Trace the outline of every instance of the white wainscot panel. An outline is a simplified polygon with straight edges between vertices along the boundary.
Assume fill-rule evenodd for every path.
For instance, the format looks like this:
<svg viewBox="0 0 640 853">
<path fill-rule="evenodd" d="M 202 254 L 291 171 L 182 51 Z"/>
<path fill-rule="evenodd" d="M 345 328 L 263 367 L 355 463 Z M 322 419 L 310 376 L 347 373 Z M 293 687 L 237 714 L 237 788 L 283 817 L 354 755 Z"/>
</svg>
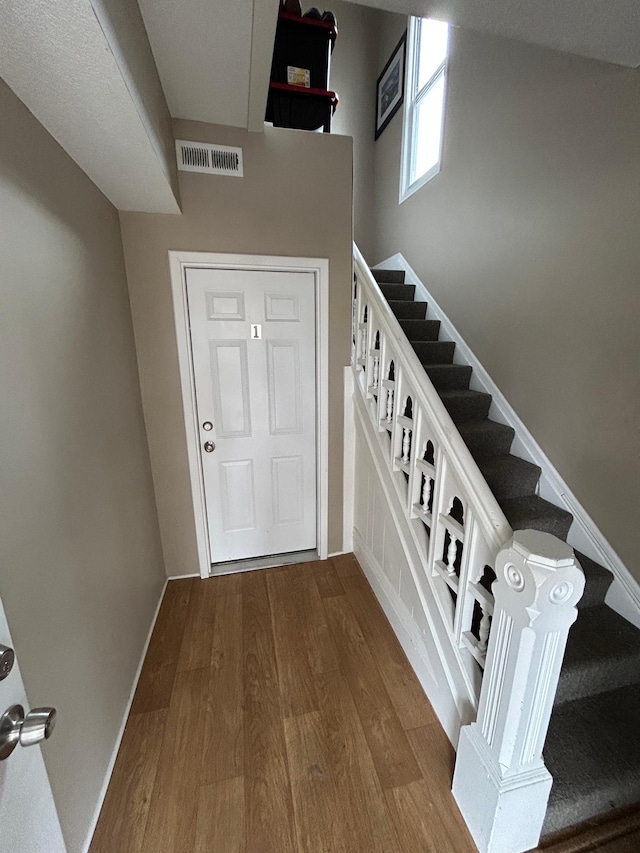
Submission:
<svg viewBox="0 0 640 853">
<path fill-rule="evenodd" d="M 300 383 L 300 362 L 299 345 L 297 341 L 269 341 L 267 345 L 268 383 L 270 430 L 272 435 L 285 434 L 298 434 L 302 432 L 301 390 Z"/>
<path fill-rule="evenodd" d="M 237 321 L 245 319 L 244 300 L 244 296 L 242 292 L 230 292 L 226 293 L 214 292 L 206 292 L 206 307 L 207 311 L 206 315 L 208 320 L 228 320 Z"/>
<path fill-rule="evenodd" d="M 271 293 L 265 293 L 265 317 L 267 321 L 292 322 L 299 322 L 300 317 L 299 306 L 299 298 L 295 295 Z"/>
<path fill-rule="evenodd" d="M 225 438 L 247 436 L 251 434 L 246 341 L 238 341 L 210 341 L 210 347 L 217 436 Z"/>
<path fill-rule="evenodd" d="M 238 460 L 220 463 L 222 513 L 224 531 L 229 532 L 251 529 L 255 529 L 256 524 L 254 478 L 252 460 Z"/>
<path fill-rule="evenodd" d="M 273 511 L 274 525 L 297 523 L 302 522 L 303 504 L 303 468 L 301 456 L 289 456 L 287 457 L 276 457 L 271 460 Z"/>
</svg>

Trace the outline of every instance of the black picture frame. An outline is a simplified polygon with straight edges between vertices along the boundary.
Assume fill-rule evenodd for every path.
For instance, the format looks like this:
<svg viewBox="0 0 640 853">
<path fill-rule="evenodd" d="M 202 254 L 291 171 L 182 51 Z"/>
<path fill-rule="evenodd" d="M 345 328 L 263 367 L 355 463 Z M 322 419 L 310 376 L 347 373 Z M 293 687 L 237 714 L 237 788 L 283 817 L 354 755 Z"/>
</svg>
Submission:
<svg viewBox="0 0 640 853">
<path fill-rule="evenodd" d="M 376 84 L 376 106 L 375 139 L 377 140 L 394 116 L 404 101 L 407 32 L 405 30 L 379 77 Z"/>
</svg>

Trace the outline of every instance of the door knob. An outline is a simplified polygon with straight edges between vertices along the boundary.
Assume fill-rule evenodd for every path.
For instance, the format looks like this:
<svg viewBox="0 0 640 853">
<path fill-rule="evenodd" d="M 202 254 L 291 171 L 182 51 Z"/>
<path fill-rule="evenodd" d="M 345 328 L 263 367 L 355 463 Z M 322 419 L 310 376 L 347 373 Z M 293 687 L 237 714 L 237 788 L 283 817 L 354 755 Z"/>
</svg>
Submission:
<svg viewBox="0 0 640 853">
<path fill-rule="evenodd" d="M 9 708 L 0 718 L 0 761 L 9 757 L 19 743 L 23 746 L 29 746 L 37 744 L 49 738 L 53 732 L 57 717 L 57 710 L 51 707 L 35 708 L 25 716 L 24 708 L 17 704 Z"/>
<path fill-rule="evenodd" d="M 215 449 L 215 443 L 211 441 L 207 441 L 206 443 L 205 441 L 204 448 L 205 452 L 210 453 L 214 451 Z"/>
</svg>

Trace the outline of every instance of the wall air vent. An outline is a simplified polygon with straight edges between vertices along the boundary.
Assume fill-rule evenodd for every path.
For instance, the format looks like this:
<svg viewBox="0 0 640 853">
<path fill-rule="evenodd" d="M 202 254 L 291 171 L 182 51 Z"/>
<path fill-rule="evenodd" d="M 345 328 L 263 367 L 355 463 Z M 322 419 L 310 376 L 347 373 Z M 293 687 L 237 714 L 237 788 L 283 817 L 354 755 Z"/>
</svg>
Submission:
<svg viewBox="0 0 640 853">
<path fill-rule="evenodd" d="M 177 165 L 179 170 L 222 175 L 243 176 L 243 160 L 241 148 L 204 143 L 176 140 Z"/>
</svg>

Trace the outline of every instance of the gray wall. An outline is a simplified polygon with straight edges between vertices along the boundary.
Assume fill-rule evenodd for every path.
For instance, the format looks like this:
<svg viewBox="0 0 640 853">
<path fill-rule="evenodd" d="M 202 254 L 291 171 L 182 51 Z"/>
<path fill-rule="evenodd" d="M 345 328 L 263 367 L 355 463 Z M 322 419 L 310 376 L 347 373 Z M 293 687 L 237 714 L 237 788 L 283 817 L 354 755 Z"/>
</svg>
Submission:
<svg viewBox="0 0 640 853">
<path fill-rule="evenodd" d="M 165 580 L 142 411 L 117 212 L 0 80 L 0 283 L 2 294 L 0 320 L 0 418 L 2 485 L 0 492 L 0 589 L 30 701 L 35 705 L 53 704 L 59 711 L 59 727 L 43 751 L 70 853 L 80 851 L 94 811 L 150 624 Z"/>
<path fill-rule="evenodd" d="M 354 187 L 354 238 L 365 258 L 371 260 L 374 248 L 374 190 L 375 146 L 374 137 L 375 115 L 375 87 L 377 60 L 378 23 L 382 13 L 364 6 L 333 0 L 330 7 L 337 19 L 338 37 L 331 61 L 330 88 L 337 92 L 340 101 L 332 123 L 332 133 L 347 135 L 353 137 Z"/>
<path fill-rule="evenodd" d="M 399 114 L 376 144 L 377 260 L 401 251 L 429 287 L 574 492 L 632 572 L 640 579 L 639 499 L 640 357 L 640 238 L 640 78 L 637 71 L 591 61 L 506 39 L 453 29 L 442 173 L 399 207 L 398 198 L 401 134 Z M 380 67 L 398 35 L 389 28 L 381 34 Z"/>
<path fill-rule="evenodd" d="M 168 260 L 168 250 L 184 250 L 329 258 L 330 271 L 329 412 L 329 552 L 342 551 L 343 369 L 350 357 L 352 141 L 344 137 L 265 127 L 263 134 L 193 122 L 175 121 L 175 138 L 240 146 L 244 153 L 244 178 L 179 172 L 183 216 L 121 212 L 120 216 L 130 292 L 144 408 L 166 568 L 169 576 L 198 572 L 198 565 Z"/>
</svg>

